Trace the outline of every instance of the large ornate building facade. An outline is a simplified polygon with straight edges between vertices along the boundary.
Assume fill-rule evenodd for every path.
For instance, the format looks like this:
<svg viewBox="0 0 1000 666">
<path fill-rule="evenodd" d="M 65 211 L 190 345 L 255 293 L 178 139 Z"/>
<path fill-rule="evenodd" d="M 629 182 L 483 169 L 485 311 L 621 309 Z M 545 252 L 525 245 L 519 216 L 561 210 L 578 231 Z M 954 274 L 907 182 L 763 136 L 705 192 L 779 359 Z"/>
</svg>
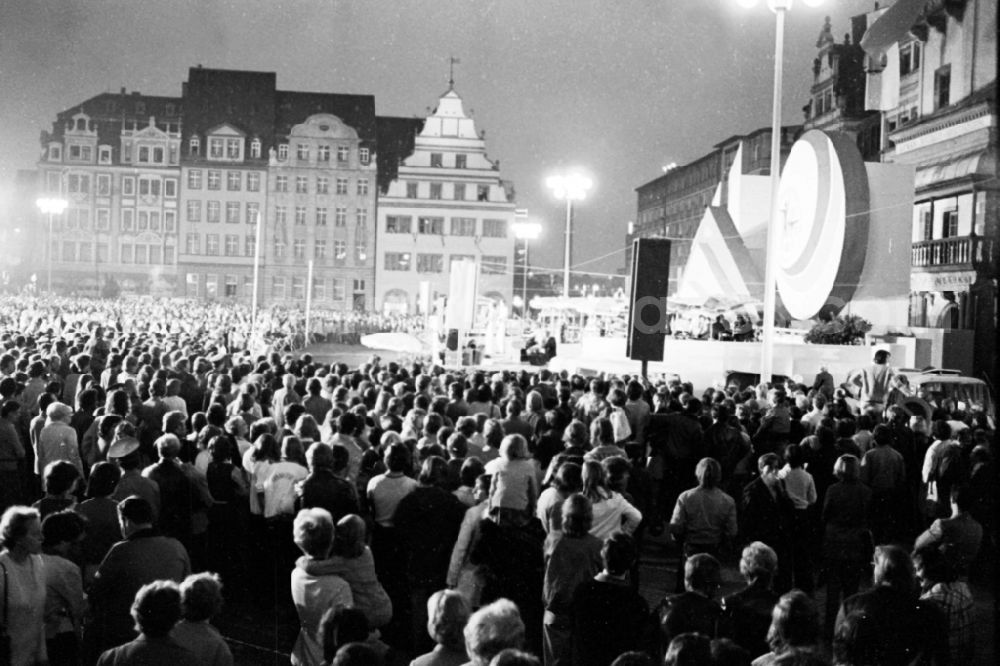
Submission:
<svg viewBox="0 0 1000 666">
<path fill-rule="evenodd" d="M 415 140 L 414 150 L 399 166 L 398 174 L 379 198 L 376 267 L 376 309 L 383 311 L 413 313 L 428 306 L 435 296 L 448 294 L 450 265 L 457 260 L 473 260 L 478 266 L 477 295 L 510 305 L 512 290 L 514 235 L 511 228 L 515 206 L 512 186 L 500 178 L 499 163 L 487 158 L 484 138 L 476 130 L 474 120 L 463 111 L 462 99 L 450 88 L 440 99 L 436 110 L 425 121 Z M 426 298 L 421 306 L 421 289 Z"/>
</svg>

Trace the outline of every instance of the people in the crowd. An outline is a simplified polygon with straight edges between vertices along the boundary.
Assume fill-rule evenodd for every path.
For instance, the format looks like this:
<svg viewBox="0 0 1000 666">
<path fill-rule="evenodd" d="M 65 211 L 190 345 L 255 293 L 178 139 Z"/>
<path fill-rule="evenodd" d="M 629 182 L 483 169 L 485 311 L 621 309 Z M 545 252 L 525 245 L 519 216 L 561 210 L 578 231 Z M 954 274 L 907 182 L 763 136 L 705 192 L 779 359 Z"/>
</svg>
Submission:
<svg viewBox="0 0 1000 666">
<path fill-rule="evenodd" d="M 216 574 L 208 572 L 189 575 L 180 585 L 182 616 L 171 632 L 173 639 L 196 655 L 202 664 L 209 666 L 231 666 L 234 662 L 231 652 L 225 640 L 220 633 L 211 623 L 211 619 L 218 614 L 224 604 L 221 578 Z"/>
<path fill-rule="evenodd" d="M 465 646 L 471 666 L 489 666 L 493 658 L 502 651 L 509 648 L 522 649 L 525 636 L 525 628 L 516 605 L 507 599 L 499 599 L 479 609 L 471 615 L 463 630 Z"/>
<path fill-rule="evenodd" d="M 767 452 L 758 459 L 759 477 L 748 485 L 743 492 L 743 510 L 740 522 L 741 535 L 744 542 L 761 541 L 773 549 L 778 556 L 778 569 L 774 581 L 775 590 L 780 593 L 791 588 L 794 568 L 794 540 L 793 536 L 794 506 L 783 481 L 779 476 L 781 461 L 777 454 Z"/>
<path fill-rule="evenodd" d="M 927 530 L 918 536 L 914 545 L 915 550 L 930 547 L 938 548 L 951 562 L 957 575 L 966 576 L 978 553 L 983 536 L 982 526 L 972 517 L 971 512 L 973 496 L 971 489 L 967 486 L 952 487 L 950 495 L 951 517 L 936 519 Z"/>
<path fill-rule="evenodd" d="M 670 531 L 673 538 L 680 543 L 685 557 L 690 557 L 698 553 L 706 553 L 718 557 L 722 547 L 737 537 L 738 529 L 735 501 L 719 488 L 722 478 L 722 467 L 714 458 L 704 458 L 698 462 L 695 473 L 699 485 L 695 488 L 682 492 L 677 500 L 670 523 Z"/>
<path fill-rule="evenodd" d="M 744 589 L 722 598 L 723 616 L 719 633 L 730 638 L 752 655 L 759 655 L 768 651 L 767 633 L 771 620 L 771 612 L 779 597 L 771 588 L 772 582 L 778 566 L 777 556 L 773 549 L 761 542 L 752 542 L 743 549 L 739 565 L 740 574 L 747 583 Z"/>
<path fill-rule="evenodd" d="M 920 588 L 920 600 L 935 603 L 944 612 L 947 622 L 947 635 L 949 664 L 967 664 L 972 662 L 975 650 L 974 600 L 967 584 L 959 580 L 956 564 L 949 555 L 932 545 L 917 548 L 912 557 L 916 578 Z"/>
<path fill-rule="evenodd" d="M 45 627 L 48 661 L 51 666 L 74 666 L 79 663 L 80 655 L 79 639 L 87 606 L 80 566 L 73 560 L 80 560 L 82 542 L 87 526 L 85 519 L 74 511 L 66 510 L 50 514 L 42 522 L 42 561 L 45 578 Z"/>
<path fill-rule="evenodd" d="M 431 595 L 427 602 L 427 614 L 428 618 L 427 631 L 435 643 L 433 650 L 416 658 L 411 662 L 411 666 L 460 666 L 469 662 L 463 631 L 470 616 L 469 605 L 463 595 L 453 590 L 441 590 Z"/>
<path fill-rule="evenodd" d="M 102 654 L 97 662 L 97 666 L 160 666 L 201 663 L 194 653 L 171 637 L 171 632 L 182 615 L 181 594 L 177 583 L 170 580 L 156 580 L 142 586 L 136 593 L 130 612 L 139 636 L 133 640 L 108 650 Z"/>
</svg>

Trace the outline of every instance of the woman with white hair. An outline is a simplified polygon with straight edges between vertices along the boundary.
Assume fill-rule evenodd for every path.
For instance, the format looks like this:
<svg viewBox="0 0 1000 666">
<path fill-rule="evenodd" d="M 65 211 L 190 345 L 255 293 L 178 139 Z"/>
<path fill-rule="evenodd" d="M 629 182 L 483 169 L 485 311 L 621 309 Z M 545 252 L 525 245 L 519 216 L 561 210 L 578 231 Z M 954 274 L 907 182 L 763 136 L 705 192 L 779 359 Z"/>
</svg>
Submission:
<svg viewBox="0 0 1000 666">
<path fill-rule="evenodd" d="M 731 638 L 752 655 L 759 655 L 768 651 L 767 634 L 771 619 L 771 612 L 780 597 L 770 588 L 778 565 L 778 559 L 774 550 L 762 542 L 754 541 L 743 549 L 739 567 L 740 574 L 746 582 L 746 588 L 724 598 L 722 602 L 724 613 L 720 634 Z"/>
<path fill-rule="evenodd" d="M 469 659 L 466 649 L 463 630 L 470 616 L 469 606 L 462 594 L 453 590 L 442 590 L 432 594 L 427 603 L 428 620 L 427 631 L 436 644 L 433 650 L 414 659 L 409 666 L 458 666 L 468 663 Z"/>
<path fill-rule="evenodd" d="M 350 586 L 342 577 L 333 574 L 317 575 L 307 572 L 307 565 L 312 561 L 326 560 L 331 553 L 334 540 L 334 524 L 330 513 L 322 508 L 302 509 L 296 517 L 293 524 L 294 541 L 303 554 L 291 575 L 291 593 L 300 621 L 301 628 L 291 656 L 292 665 L 301 666 L 316 666 L 323 661 L 323 651 L 319 636 L 320 623 L 325 610 L 338 606 L 353 607 L 354 601 Z"/>
<path fill-rule="evenodd" d="M 465 646 L 472 666 L 488 666 L 493 658 L 500 652 L 507 648 L 522 649 L 525 637 L 525 627 L 517 607 L 511 600 L 501 598 L 475 612 L 470 618 L 464 629 Z"/>
<path fill-rule="evenodd" d="M 504 437 L 500 445 L 500 457 L 489 462 L 486 466 L 486 472 L 492 476 L 492 482 L 489 498 L 490 512 L 499 510 L 501 516 L 515 518 L 522 516 L 526 518 L 534 514 L 539 494 L 539 469 L 529 453 L 526 438 L 517 434 L 512 434 Z"/>
<path fill-rule="evenodd" d="M 182 620 L 173 628 L 172 635 L 173 639 L 196 654 L 204 666 L 232 666 L 233 658 L 226 641 L 210 621 L 222 608 L 223 602 L 221 578 L 217 574 L 208 572 L 189 575 L 180 585 L 182 612 Z"/>
</svg>

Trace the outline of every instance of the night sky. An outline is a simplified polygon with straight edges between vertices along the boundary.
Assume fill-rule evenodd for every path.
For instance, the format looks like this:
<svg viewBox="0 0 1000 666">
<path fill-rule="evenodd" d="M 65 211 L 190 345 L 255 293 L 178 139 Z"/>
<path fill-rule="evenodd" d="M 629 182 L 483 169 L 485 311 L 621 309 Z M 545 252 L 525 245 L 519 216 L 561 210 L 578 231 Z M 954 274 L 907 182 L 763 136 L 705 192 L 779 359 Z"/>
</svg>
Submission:
<svg viewBox="0 0 1000 666">
<path fill-rule="evenodd" d="M 563 168 L 578 167 L 596 183 L 589 198 L 575 208 L 574 263 L 581 271 L 614 272 L 623 267 L 626 224 L 635 218 L 635 188 L 660 174 L 662 164 L 692 162 L 725 138 L 770 125 L 775 18 L 764 4 L 747 11 L 734 0 L 162 0 L 6 0 L 0 9 L 0 146 L 0 184 L 5 198 L 16 170 L 34 168 L 40 131 L 49 127 L 57 112 L 102 92 L 126 88 L 147 94 L 179 96 L 190 66 L 275 71 L 279 89 L 375 95 L 378 115 L 425 116 L 447 88 L 449 56 L 459 57 L 454 86 L 486 135 L 488 156 L 501 162 L 501 176 L 515 183 L 518 204 L 546 227 L 532 254 L 532 264 L 561 267 L 563 209 L 544 187 L 545 177 Z M 786 22 L 784 124 L 801 123 L 809 92 L 816 39 L 828 14 L 839 42 L 850 29 L 849 17 L 872 10 L 875 0 L 828 0 L 818 9 L 797 1 Z"/>
</svg>

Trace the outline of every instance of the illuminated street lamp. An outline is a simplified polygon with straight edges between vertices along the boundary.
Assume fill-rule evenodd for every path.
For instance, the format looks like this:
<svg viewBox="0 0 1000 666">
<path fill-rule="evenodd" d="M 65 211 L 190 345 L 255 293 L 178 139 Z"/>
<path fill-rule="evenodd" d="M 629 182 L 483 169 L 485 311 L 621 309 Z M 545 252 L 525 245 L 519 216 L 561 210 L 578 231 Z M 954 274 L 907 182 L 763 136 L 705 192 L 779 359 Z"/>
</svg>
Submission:
<svg viewBox="0 0 1000 666">
<path fill-rule="evenodd" d="M 588 177 L 575 173 L 549 177 L 546 181 L 546 185 L 553 191 L 555 198 L 566 200 L 566 220 L 565 243 L 564 274 L 563 294 L 564 298 L 568 298 L 570 294 L 569 287 L 570 276 L 572 231 L 572 213 L 574 200 L 583 200 L 593 183 Z"/>
<path fill-rule="evenodd" d="M 61 215 L 68 206 L 68 202 L 64 199 L 53 197 L 44 197 L 39 199 L 35 202 L 40 211 L 48 216 L 48 234 L 46 255 L 47 257 L 47 291 L 51 296 L 52 290 L 52 256 L 53 234 L 53 222 L 54 216 Z"/>
<path fill-rule="evenodd" d="M 772 114 L 771 157 L 770 169 L 771 187 L 765 258 L 763 327 L 761 361 L 761 382 L 768 382 L 772 380 L 775 329 L 776 289 L 775 263 L 777 259 L 781 230 L 778 224 L 779 211 L 778 194 L 780 179 L 781 115 L 784 26 L 786 12 L 791 9 L 794 0 L 767 0 L 767 5 L 775 14 L 776 20 Z M 759 0 L 735 0 L 741 7 L 750 8 L 759 4 Z M 802 0 L 805 4 L 812 7 L 819 6 L 824 0 Z"/>
<path fill-rule="evenodd" d="M 522 287 L 522 320 L 527 320 L 527 293 L 528 261 L 528 255 L 529 241 L 537 239 L 540 235 L 542 229 L 541 224 L 534 222 L 526 222 L 515 222 L 512 226 L 515 237 L 523 242 L 523 264 Z"/>
</svg>

